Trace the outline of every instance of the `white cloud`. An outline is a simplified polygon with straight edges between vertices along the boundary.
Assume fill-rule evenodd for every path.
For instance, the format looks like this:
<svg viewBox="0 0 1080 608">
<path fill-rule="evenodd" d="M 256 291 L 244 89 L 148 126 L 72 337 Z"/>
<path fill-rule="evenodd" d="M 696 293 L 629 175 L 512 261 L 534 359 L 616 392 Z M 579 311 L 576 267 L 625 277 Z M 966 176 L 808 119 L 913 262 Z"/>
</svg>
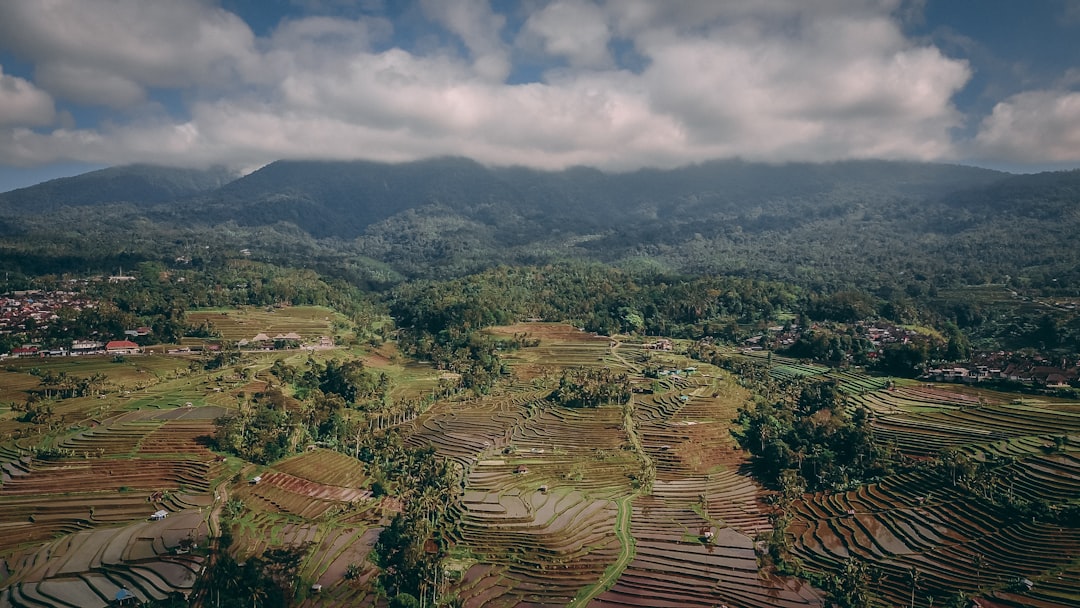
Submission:
<svg viewBox="0 0 1080 608">
<path fill-rule="evenodd" d="M 1020 93 L 996 104 L 991 114 L 982 121 L 975 142 L 975 154 L 986 159 L 1011 162 L 1028 162 L 1032 159 L 1055 162 L 1080 162 L 1080 92 L 1043 90 Z"/>
<path fill-rule="evenodd" d="M 721 154 L 773 160 L 794 159 L 828 159 L 871 156 L 928 159 L 947 158 L 951 153 L 950 128 L 959 124 L 960 118 L 950 99 L 970 77 L 966 63 L 948 58 L 934 48 L 914 46 L 904 39 L 895 23 L 884 15 L 847 16 L 829 15 L 822 17 L 807 16 L 782 35 L 754 19 L 721 23 L 702 36 L 688 37 L 670 29 L 643 32 L 638 39 L 639 51 L 651 61 L 643 76 L 655 108 L 682 122 L 692 141 L 707 143 Z"/>
<path fill-rule="evenodd" d="M 118 107 L 143 102 L 148 88 L 167 87 L 200 92 L 188 98 L 185 118 L 171 122 L 157 118 L 41 133 L 25 130 L 0 132 L 0 162 L 71 160 L 104 163 L 150 160 L 161 163 L 254 165 L 284 157 L 407 159 L 455 153 L 493 164 L 513 163 L 552 168 L 583 164 L 615 169 L 675 165 L 735 155 L 762 160 L 827 160 L 862 157 L 952 159 L 956 154 L 950 132 L 962 119 L 950 101 L 971 75 L 966 63 L 906 39 L 896 19 L 901 0 L 766 0 L 750 3 L 555 0 L 527 16 L 517 40 L 568 65 L 545 73 L 541 82 L 507 84 L 511 51 L 501 38 L 506 24 L 486 0 L 422 3 L 425 14 L 463 42 L 466 54 L 456 45 L 423 53 L 389 45 L 394 27 L 388 21 L 313 17 L 282 22 L 268 38 L 257 39 L 239 18 L 205 1 L 145 2 L 138 0 L 75 2 L 15 0 L 0 10 L 0 41 L 35 63 L 40 87 L 71 99 Z M 615 40 L 634 49 L 644 64 L 636 73 L 619 67 L 610 51 Z M 89 25 L 67 37 L 81 18 Z M 26 31 L 7 42 L 14 28 Z"/>
<path fill-rule="evenodd" d="M 0 126 L 38 126 L 51 124 L 56 116 L 53 99 L 45 92 L 39 89 L 25 79 L 10 75 L 4 73 L 0 65 Z"/>
<path fill-rule="evenodd" d="M 35 75 L 37 83 L 59 97 L 78 101 L 83 103 L 120 108 L 129 107 L 146 100 L 146 92 L 142 85 L 114 72 L 104 71 L 92 66 L 84 66 L 65 63 L 45 63 L 37 69 Z"/>
<path fill-rule="evenodd" d="M 0 3 L 0 38 L 11 51 L 34 62 L 41 73 L 43 86 L 56 86 L 55 93 L 77 102 L 112 105 L 126 100 L 132 103 L 143 99 L 143 92 L 134 93 L 134 88 L 157 87 L 179 88 L 205 84 L 223 86 L 248 70 L 255 59 L 253 33 L 240 18 L 203 0 L 143 1 L 139 0 L 10 0 Z M 110 94 L 102 89 L 111 84 L 117 85 L 121 90 Z"/>
<path fill-rule="evenodd" d="M 611 34 L 607 15 L 596 5 L 584 0 L 557 0 L 530 16 L 524 26 L 520 38 L 522 45 L 565 60 L 573 67 L 606 68 L 614 64 L 608 48 Z"/>
<path fill-rule="evenodd" d="M 495 81 L 503 81 L 510 74 L 511 66 L 507 49 L 501 38 L 501 33 L 505 25 L 505 17 L 494 12 L 487 0 L 456 0 L 451 2 L 444 0 L 421 0 L 421 4 L 425 12 L 433 19 L 461 38 L 473 57 L 475 71 L 485 78 Z"/>
</svg>

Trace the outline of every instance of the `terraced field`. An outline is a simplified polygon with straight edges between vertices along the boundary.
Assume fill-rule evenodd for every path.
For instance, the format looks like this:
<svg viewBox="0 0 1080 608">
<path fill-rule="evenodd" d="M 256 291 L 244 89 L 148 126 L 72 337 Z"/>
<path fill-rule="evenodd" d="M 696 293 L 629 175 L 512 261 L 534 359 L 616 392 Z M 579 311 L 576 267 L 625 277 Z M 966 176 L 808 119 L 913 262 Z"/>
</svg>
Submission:
<svg viewBox="0 0 1080 608">
<path fill-rule="evenodd" d="M 1016 510 L 963 492 L 948 478 L 936 473 L 915 473 L 890 477 L 845 493 L 808 495 L 796 507 L 795 521 L 789 529 L 797 555 L 810 571 L 834 571 L 849 555 L 865 560 L 884 573 L 877 593 L 893 605 L 911 603 L 913 567 L 920 573 L 914 597 L 917 606 L 929 606 L 932 598 L 947 598 L 958 591 L 983 596 L 1001 606 L 1080 606 L 1080 589 L 1074 574 L 1080 570 L 1080 522 L 1049 522 L 1044 518 L 1019 516 Z M 875 411 L 874 433 L 914 459 L 929 459 L 951 449 L 978 465 L 983 462 L 995 468 L 995 475 L 979 483 L 982 494 L 1048 505 L 1051 510 L 1080 505 L 1080 404 L 1055 403 L 1053 407 L 1012 403 L 1007 395 L 941 385 L 921 385 L 861 392 L 851 398 Z M 1035 585 L 1029 592 L 1017 592 L 1013 582 L 1023 577 Z"/>
<path fill-rule="evenodd" d="M 203 510 L 212 504 L 213 485 L 226 469 L 207 448 L 206 437 L 213 433 L 213 420 L 225 410 L 211 406 L 128 411 L 63 435 L 48 453 L 36 453 L 30 441 L 6 443 L 0 453 L 3 474 L 0 486 L 0 553 L 8 567 L 0 606 L 109 606 L 121 585 L 142 600 L 163 599 L 173 592 L 190 592 L 204 559 L 186 550 L 177 552 L 182 543 L 205 544 L 208 532 Z M 162 521 L 147 521 L 156 510 L 168 514 Z"/>
<path fill-rule="evenodd" d="M 636 547 L 635 556 L 615 584 L 591 605 L 604 606 L 808 606 L 821 606 L 820 594 L 799 581 L 764 575 L 760 572 L 753 540 L 758 533 L 770 528 L 760 486 L 741 469 L 746 460 L 729 434 L 730 421 L 748 395 L 730 381 L 699 374 L 673 378 L 666 392 L 646 396 L 636 407 L 636 425 L 647 455 L 656 465 L 656 480 L 651 492 L 634 498 L 630 532 Z"/>
<path fill-rule="evenodd" d="M 190 311 L 187 315 L 188 322 L 193 324 L 208 323 L 226 340 L 235 341 L 252 338 L 262 332 L 271 337 L 280 334 L 297 333 L 307 340 L 334 335 L 333 321 L 338 318 L 338 314 L 327 308 L 312 306 L 297 306 L 265 310 L 261 308 L 247 307 L 240 309 L 223 309 Z"/>
<path fill-rule="evenodd" d="M 410 447 L 430 446 L 461 469 L 463 482 L 452 505 L 443 596 L 456 595 L 468 607 L 585 606 L 820 607 L 825 596 L 803 581 L 761 570 L 759 536 L 771 529 L 767 493 L 752 477 L 746 455 L 730 435 L 732 419 L 753 396 L 725 373 L 672 352 L 651 351 L 565 326 L 535 323 L 494 330 L 538 337 L 540 345 L 506 353 L 517 379 L 484 397 L 440 399 L 414 419 L 393 421 Z M 233 532 L 236 558 L 279 546 L 308 546 L 300 571 L 305 582 L 323 585 L 303 606 L 378 606 L 369 555 L 382 527 L 401 504 L 374 498 L 364 464 L 337 451 L 317 447 L 263 467 L 220 457 L 209 448 L 214 419 L 230 411 L 240 394 L 273 379 L 258 376 L 252 385 L 220 373 L 190 373 L 166 357 L 147 357 L 142 367 L 116 363 L 130 390 L 111 383 L 105 399 L 64 400 L 64 418 L 39 436 L 11 432 L 22 427 L 7 413 L 0 420 L 9 438 L 0 445 L 0 555 L 5 561 L 0 606 L 104 606 L 122 584 L 146 600 L 192 589 L 203 559 L 179 547 L 205 543 L 213 517 L 227 502 L 242 505 Z M 794 554 L 808 573 L 832 573 L 851 555 L 865 560 L 883 574 L 876 591 L 888 605 L 910 605 L 912 567 L 919 571 L 914 604 L 929 608 L 959 589 L 1009 607 L 1080 606 L 1080 526 L 1021 516 L 963 489 L 930 464 L 944 449 L 975 467 L 995 465 L 983 492 L 1060 510 L 1080 501 L 1080 405 L 1064 401 L 1039 401 L 965 387 L 898 381 L 774 357 L 772 375 L 777 379 L 809 377 L 834 378 L 849 402 L 873 411 L 874 434 L 919 466 L 842 492 L 810 494 L 795 502 L 788 534 Z M 601 366 L 628 373 L 636 390 L 630 402 L 579 409 L 560 408 L 548 399 L 563 368 Z M 408 379 L 421 377 L 424 395 L 437 383 L 437 372 L 417 369 L 400 376 L 403 391 L 418 390 Z M 278 353 L 247 361 L 260 374 Z M 1035 583 L 1026 593 L 1009 587 L 1020 576 Z M 660 378 L 644 377 L 645 365 L 666 370 Z M 397 358 L 371 355 L 390 370 Z M 308 310 L 313 328 L 329 321 Z M 18 371 L 1 373 L 23 381 L 34 376 Z M 147 521 L 157 509 L 169 513 L 163 521 Z"/>
<path fill-rule="evenodd" d="M 795 503 L 788 532 L 793 555 L 807 572 L 828 575 L 838 572 L 851 556 L 866 562 L 881 576 L 872 586 L 882 605 L 931 607 L 961 592 L 980 599 L 982 606 L 1048 608 L 1080 605 L 1080 522 L 1054 514 L 1080 507 L 1080 402 L 1015 395 L 964 385 L 930 384 L 872 376 L 856 370 L 828 370 L 817 375 L 835 380 L 851 407 L 861 405 L 871 412 L 875 439 L 894 447 L 912 463 L 911 472 L 890 476 L 844 492 L 808 494 Z M 730 350 L 728 355 L 770 364 L 770 375 L 781 380 L 810 375 L 812 370 L 793 366 L 791 361 L 761 353 Z M 945 453 L 970 467 L 949 475 L 947 466 L 932 464 Z M 956 476 L 967 477 L 968 490 L 957 483 Z M 1033 585 L 1029 590 L 1016 583 L 1024 578 Z M 743 599 L 728 605 L 751 605 Z"/>
<path fill-rule="evenodd" d="M 748 394 L 710 367 L 691 374 L 672 375 L 660 381 L 661 392 L 636 394 L 630 407 L 611 405 L 577 410 L 554 407 L 543 398 L 550 390 L 523 383 L 501 396 L 437 404 L 412 424 L 410 443 L 434 445 L 439 453 L 462 464 L 467 472 L 450 566 L 461 575 L 451 589 L 469 606 L 716 606 L 821 606 L 820 594 L 797 580 L 761 576 L 753 543 L 754 535 L 769 527 L 762 489 L 743 470 L 746 460 L 729 434 L 730 421 Z M 572 366 L 610 366 L 628 371 L 643 385 L 649 385 L 636 363 L 640 347 L 614 345 L 609 340 L 556 326 L 531 325 L 505 329 L 541 337 L 541 345 L 514 353 L 513 364 L 529 371 L 521 377 L 536 378 Z M 661 358 L 679 367 L 690 365 L 687 359 L 665 353 Z M 703 527 L 713 532 L 711 543 L 702 541 Z"/>
<path fill-rule="evenodd" d="M 331 450 L 315 449 L 279 462 L 260 472 L 258 484 L 242 480 L 230 488 L 230 496 L 244 503 L 244 512 L 234 532 L 238 556 L 256 554 L 270 547 L 309 545 L 299 573 L 303 579 L 322 585 L 321 594 L 303 605 L 320 606 L 372 606 L 376 599 L 369 581 L 375 574 L 374 566 L 367 560 L 388 510 L 382 501 L 373 499 L 362 463 L 351 457 Z M 352 563 L 363 567 L 362 575 L 350 582 L 343 575 Z"/>
<path fill-rule="evenodd" d="M 121 587 L 128 589 L 139 601 L 160 600 L 175 592 L 190 593 L 205 559 L 181 549 L 182 543 L 205 544 L 207 537 L 205 522 L 197 511 L 187 511 L 159 521 L 131 523 L 123 526 L 77 532 L 52 541 L 9 562 L 10 575 L 0 596 L 0 606 L 28 607 L 93 608 L 115 605 L 114 598 Z"/>
</svg>

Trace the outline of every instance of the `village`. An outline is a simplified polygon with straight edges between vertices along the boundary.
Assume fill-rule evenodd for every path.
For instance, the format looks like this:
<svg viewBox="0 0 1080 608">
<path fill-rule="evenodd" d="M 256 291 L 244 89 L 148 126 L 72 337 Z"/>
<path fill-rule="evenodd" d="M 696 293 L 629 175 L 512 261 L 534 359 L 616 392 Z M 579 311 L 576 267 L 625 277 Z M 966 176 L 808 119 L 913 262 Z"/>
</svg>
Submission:
<svg viewBox="0 0 1080 608">
<path fill-rule="evenodd" d="M 72 291 L 50 290 L 26 290 L 11 292 L 0 297 L 0 360 L 12 358 L 103 356 L 119 356 L 138 355 L 150 351 L 178 355 L 221 350 L 225 341 L 216 339 L 201 339 L 194 343 L 151 347 L 155 342 L 152 327 L 140 326 L 123 330 L 122 335 L 108 336 L 72 336 L 46 344 L 44 337 L 52 325 L 61 320 L 61 312 L 66 311 L 77 313 L 97 307 L 98 302 Z M 234 345 L 241 351 L 268 351 L 304 348 L 315 350 L 333 348 L 334 340 L 326 335 L 309 341 L 296 332 L 284 332 L 271 335 L 261 332 L 251 337 L 237 340 Z"/>
<path fill-rule="evenodd" d="M 919 379 L 940 382 L 951 382 L 971 384 L 992 382 L 1007 383 L 1050 389 L 1080 388 L 1080 356 L 1051 358 L 1037 351 L 972 352 L 968 361 L 929 361 L 920 371 Z M 890 324 L 859 324 L 854 327 L 855 335 L 868 341 L 872 347 L 863 354 L 870 367 L 889 345 L 903 345 L 926 339 L 915 330 Z M 744 352 L 767 350 L 781 352 L 789 351 L 805 335 L 821 328 L 815 324 L 805 331 L 797 325 L 774 326 L 745 340 L 742 345 Z M 851 363 L 852 356 L 847 352 L 844 363 Z"/>
<path fill-rule="evenodd" d="M 1040 355 L 1001 351 L 973 356 L 971 361 L 964 364 L 934 366 L 927 369 L 921 378 L 941 382 L 977 383 L 984 382 L 1011 382 L 1053 389 L 1057 388 L 1080 387 L 1080 358 L 1070 359 L 1063 357 L 1054 362 Z"/>
</svg>

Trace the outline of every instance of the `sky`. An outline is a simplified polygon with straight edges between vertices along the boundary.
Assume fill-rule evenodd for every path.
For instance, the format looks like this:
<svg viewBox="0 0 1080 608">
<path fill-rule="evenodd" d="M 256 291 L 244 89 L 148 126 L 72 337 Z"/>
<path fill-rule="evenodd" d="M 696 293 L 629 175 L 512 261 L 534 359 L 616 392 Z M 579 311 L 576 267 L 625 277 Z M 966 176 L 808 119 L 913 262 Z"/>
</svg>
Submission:
<svg viewBox="0 0 1080 608">
<path fill-rule="evenodd" d="M 775 162 L 876 158 L 961 163 L 1022 172 L 1080 167 L 1080 0 L 313 0 L 3 0 L 0 4 L 0 191 L 106 166 L 139 162 L 190 167 L 224 165 L 244 173 L 278 159 L 365 159 L 395 162 L 444 155 L 465 156 L 489 165 L 522 165 L 547 169 L 584 165 L 613 171 L 671 167 L 722 158 Z"/>
</svg>

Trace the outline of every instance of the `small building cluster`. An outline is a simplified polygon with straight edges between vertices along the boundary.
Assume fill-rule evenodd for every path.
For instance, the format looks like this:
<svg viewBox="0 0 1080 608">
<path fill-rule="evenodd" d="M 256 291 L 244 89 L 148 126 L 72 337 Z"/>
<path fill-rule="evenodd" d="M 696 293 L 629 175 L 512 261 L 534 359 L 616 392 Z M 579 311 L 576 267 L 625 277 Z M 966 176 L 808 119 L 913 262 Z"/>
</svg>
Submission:
<svg viewBox="0 0 1080 608">
<path fill-rule="evenodd" d="M 283 348 L 297 347 L 303 340 L 302 336 L 295 332 L 290 332 L 285 334 L 278 334 L 272 337 L 265 333 L 260 333 L 249 340 L 243 339 L 237 342 L 237 346 L 242 349 L 261 350 L 273 350 Z"/>
<path fill-rule="evenodd" d="M 18 333 L 33 328 L 40 329 L 45 328 L 59 318 L 58 313 L 62 308 L 77 311 L 95 307 L 96 303 L 73 292 L 60 291 L 30 290 L 28 291 L 19 291 L 0 297 L 0 333 Z"/>
<path fill-rule="evenodd" d="M 1080 387 L 1080 360 L 1071 360 L 1064 358 L 1054 361 L 1039 357 L 1003 352 L 982 355 L 970 363 L 960 365 L 938 366 L 927 369 L 922 378 L 936 381 L 951 382 L 974 383 L 990 381 L 1010 381 L 1050 388 Z"/>
<path fill-rule="evenodd" d="M 314 350 L 334 348 L 334 340 L 328 336 L 322 336 L 315 342 L 306 343 L 301 335 L 295 332 L 280 333 L 272 337 L 265 333 L 260 333 L 250 339 L 243 339 L 237 342 L 237 347 L 244 350 L 262 350 L 267 351 L 298 348 L 302 347 Z"/>
</svg>

